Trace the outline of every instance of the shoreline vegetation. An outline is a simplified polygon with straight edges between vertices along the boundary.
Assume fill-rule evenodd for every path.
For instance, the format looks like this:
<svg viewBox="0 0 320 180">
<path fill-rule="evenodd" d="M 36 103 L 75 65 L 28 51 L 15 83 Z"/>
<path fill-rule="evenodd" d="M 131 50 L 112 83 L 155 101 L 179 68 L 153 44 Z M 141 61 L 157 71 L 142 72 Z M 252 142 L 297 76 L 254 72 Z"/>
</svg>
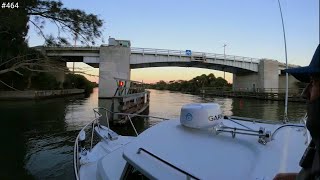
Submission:
<svg viewBox="0 0 320 180">
<path fill-rule="evenodd" d="M 80 89 L 84 89 L 85 94 L 90 94 L 92 93 L 94 88 L 99 86 L 98 85 L 96 82 L 92 82 L 87 79 L 82 75 L 78 74 L 66 74 L 64 83 L 63 84 L 64 89 L 70 89 L 75 88 Z"/>
<path fill-rule="evenodd" d="M 147 89 L 165 90 L 176 91 L 187 93 L 190 93 L 199 94 L 201 89 L 204 87 L 216 87 L 214 88 L 221 87 L 232 88 L 232 84 L 228 83 L 224 78 L 218 77 L 216 78 L 214 74 L 210 73 L 209 75 L 203 74 L 192 79 L 187 81 L 188 80 L 179 80 L 166 82 L 162 80 L 156 83 L 151 84 L 147 84 L 145 85 Z"/>
<path fill-rule="evenodd" d="M 4 82 L 11 87 L 9 87 L 4 84 L 0 84 L 0 92 L 11 91 L 13 90 L 13 88 L 21 92 L 21 91 L 42 90 L 55 90 L 78 89 L 83 89 L 85 94 L 88 95 L 93 92 L 93 88 L 98 87 L 98 84 L 96 82 L 92 82 L 87 79 L 82 75 L 78 74 L 65 74 L 64 80 L 63 84 L 62 84 L 56 80 L 56 79 L 52 74 L 44 72 L 39 72 L 41 73 L 34 74 L 29 80 L 29 77 L 21 77 L 11 73 L 8 73 L 4 75 L 0 76 L 2 81 Z"/>
<path fill-rule="evenodd" d="M 82 97 L 86 97 L 84 90 L 85 89 L 62 89 L 60 90 L 35 90 L 15 91 L 0 91 L 0 100 L 5 100 L 3 101 L 12 100 L 34 100 L 47 99 L 63 97 L 68 96 L 82 95 Z"/>
</svg>

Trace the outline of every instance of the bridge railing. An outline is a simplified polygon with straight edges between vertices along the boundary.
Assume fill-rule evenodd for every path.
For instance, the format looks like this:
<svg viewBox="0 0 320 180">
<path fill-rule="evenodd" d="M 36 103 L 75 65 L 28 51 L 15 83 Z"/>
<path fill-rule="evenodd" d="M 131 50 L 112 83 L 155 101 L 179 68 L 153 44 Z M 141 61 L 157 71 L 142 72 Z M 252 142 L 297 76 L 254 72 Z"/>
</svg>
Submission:
<svg viewBox="0 0 320 180">
<path fill-rule="evenodd" d="M 182 56 L 186 56 L 185 52 L 178 50 L 159 49 L 147 48 L 143 48 L 131 47 L 131 53 L 147 54 L 164 55 Z"/>
<path fill-rule="evenodd" d="M 221 91 L 226 92 L 246 92 L 263 93 L 275 93 L 284 94 L 286 90 L 286 88 L 241 88 L 223 87 L 204 87 L 203 86 L 202 91 L 207 92 Z M 302 91 L 303 93 L 304 88 L 289 88 L 288 90 L 290 95 L 301 95 Z"/>
<path fill-rule="evenodd" d="M 190 52 L 190 54 L 189 54 L 185 51 L 181 50 L 177 50 L 161 49 L 145 48 L 131 47 L 131 53 L 140 54 L 150 54 L 159 55 L 178 56 L 182 56 L 187 57 L 185 56 L 196 57 L 202 57 L 214 59 L 225 59 L 230 61 L 230 60 L 254 63 L 256 63 L 260 61 L 260 59 L 256 58 L 247 57 L 231 55 L 218 54 L 214 53 L 196 52 Z"/>
<path fill-rule="evenodd" d="M 45 48 L 46 50 L 50 50 L 54 51 L 59 49 L 60 50 L 68 50 L 72 49 L 79 50 L 98 50 L 101 48 L 98 46 L 91 46 L 79 45 L 73 46 L 69 45 L 65 46 L 59 46 L 52 45 L 48 46 L 37 46 L 33 48 L 40 49 Z"/>
<path fill-rule="evenodd" d="M 189 53 L 186 52 L 188 51 L 178 50 L 160 49 L 148 48 L 131 47 L 131 53 L 138 54 L 147 54 L 162 55 L 173 56 L 194 57 L 201 57 L 215 59 L 225 59 L 229 61 L 231 60 L 235 61 L 239 61 L 253 63 L 257 63 L 261 60 L 257 58 L 246 57 L 232 55 L 228 55 L 213 53 L 197 52 L 189 51 Z M 45 48 L 54 48 L 64 49 L 75 48 L 75 49 L 79 48 L 88 49 L 92 49 L 96 50 L 100 48 L 101 47 L 93 46 L 83 46 L 79 45 L 81 46 L 42 46 Z"/>
<path fill-rule="evenodd" d="M 35 46 L 37 47 L 52 48 L 58 48 L 56 47 L 61 48 L 100 48 L 100 46 L 96 46 L 80 45 L 62 45 L 64 46 L 60 45 L 46 45 L 42 46 Z"/>
<path fill-rule="evenodd" d="M 247 98 L 251 98 L 267 100 L 283 101 L 286 97 L 285 92 L 285 88 L 238 88 L 232 89 L 231 87 L 227 88 L 212 88 L 208 87 L 210 88 L 204 88 L 200 90 L 200 93 L 205 96 L 206 95 L 213 96 L 234 97 Z M 291 88 L 293 89 L 289 89 L 288 97 L 288 101 L 293 102 L 305 102 L 305 100 L 301 95 L 302 89 L 296 88 Z"/>
</svg>

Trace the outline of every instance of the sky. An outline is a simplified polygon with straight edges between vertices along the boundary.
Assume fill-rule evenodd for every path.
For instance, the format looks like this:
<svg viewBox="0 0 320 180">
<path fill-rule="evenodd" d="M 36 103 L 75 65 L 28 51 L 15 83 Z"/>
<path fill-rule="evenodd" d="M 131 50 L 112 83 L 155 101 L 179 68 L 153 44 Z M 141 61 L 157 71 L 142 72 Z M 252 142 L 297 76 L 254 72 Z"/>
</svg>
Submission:
<svg viewBox="0 0 320 180">
<path fill-rule="evenodd" d="M 65 7 L 83 10 L 88 13 L 96 14 L 104 21 L 103 34 L 106 43 L 109 36 L 119 39 L 131 40 L 131 47 L 153 48 L 179 50 L 189 49 L 193 51 L 224 54 L 223 44 L 227 45 L 225 50 L 227 55 L 233 55 L 260 58 L 274 59 L 285 63 L 284 44 L 280 13 L 277 0 L 197 0 L 181 1 L 163 0 L 159 1 L 143 0 L 80 0 L 61 0 Z M 288 54 L 288 63 L 304 66 L 308 65 L 319 42 L 319 0 L 280 0 L 285 24 Z M 213 73 L 218 77 L 223 77 L 223 72 L 213 70 L 197 68 L 167 67 L 159 68 L 144 68 L 131 70 L 131 79 L 151 83 L 161 80 L 188 80 L 199 75 Z M 28 41 L 30 46 L 42 45 L 44 41 L 31 26 L 28 36 Z M 76 67 L 86 68 L 87 73 L 98 75 L 99 71 L 82 63 L 75 63 Z M 44 32 L 56 34 L 57 32 L 55 25 L 47 24 Z M 232 83 L 232 74 L 226 72 L 226 79 Z M 98 77 L 87 77 L 92 81 L 98 81 Z M 96 41 L 97 45 L 103 44 L 100 38 Z M 68 63 L 68 67 L 72 67 L 72 63 Z M 72 42 L 72 36 L 69 41 Z"/>
</svg>

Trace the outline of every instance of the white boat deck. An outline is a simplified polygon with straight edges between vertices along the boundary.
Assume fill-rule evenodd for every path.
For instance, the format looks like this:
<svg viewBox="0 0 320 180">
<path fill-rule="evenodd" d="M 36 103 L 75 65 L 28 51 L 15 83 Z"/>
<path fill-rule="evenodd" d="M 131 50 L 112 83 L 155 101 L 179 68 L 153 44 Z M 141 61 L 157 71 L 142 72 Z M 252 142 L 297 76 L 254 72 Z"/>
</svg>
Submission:
<svg viewBox="0 0 320 180">
<path fill-rule="evenodd" d="M 112 151 L 112 155 L 108 155 L 98 161 L 97 170 L 97 174 L 98 178 L 96 179 L 107 180 L 111 180 L 120 179 L 122 173 L 125 166 L 126 162 L 123 158 L 123 148 L 120 148 L 113 152 Z"/>
<path fill-rule="evenodd" d="M 258 143 L 258 137 L 238 134 L 233 139 L 230 133 L 223 132 L 217 135 L 211 131 L 187 128 L 181 125 L 179 120 L 168 120 L 160 123 L 146 130 L 134 141 L 124 147 L 124 152 L 123 157 L 132 165 L 148 177 L 152 179 L 186 179 L 186 175 L 180 172 L 147 153 L 138 149 L 142 148 L 178 168 L 200 179 L 252 179 L 256 180 L 263 179 L 272 179 L 278 172 L 297 172 L 300 170 L 299 161 L 306 147 L 306 138 L 304 128 L 292 127 L 287 127 L 280 130 L 273 141 L 269 142 L 265 145 Z M 258 131 L 261 126 L 273 132 L 279 125 L 256 123 L 241 121 L 236 121 Z M 224 120 L 224 125 L 239 128 L 243 127 L 231 121 Z"/>
<path fill-rule="evenodd" d="M 107 179 L 119 179 L 120 176 L 118 171 L 123 171 L 123 166 L 121 170 L 121 165 L 124 164 L 124 166 L 126 161 L 122 158 L 123 151 L 123 147 L 127 144 L 134 140 L 137 137 L 127 136 L 122 136 L 117 134 L 111 130 L 109 130 L 105 127 L 101 126 L 100 128 L 94 127 L 96 132 L 103 140 L 96 144 L 90 152 L 88 150 L 86 155 L 81 155 L 80 164 L 81 164 L 80 171 L 80 176 L 79 174 L 81 180 Z M 111 135 L 117 138 L 113 141 L 108 138 L 108 133 L 113 134 Z M 110 167 L 118 167 L 116 169 Z M 110 153 L 113 156 L 109 156 Z"/>
</svg>

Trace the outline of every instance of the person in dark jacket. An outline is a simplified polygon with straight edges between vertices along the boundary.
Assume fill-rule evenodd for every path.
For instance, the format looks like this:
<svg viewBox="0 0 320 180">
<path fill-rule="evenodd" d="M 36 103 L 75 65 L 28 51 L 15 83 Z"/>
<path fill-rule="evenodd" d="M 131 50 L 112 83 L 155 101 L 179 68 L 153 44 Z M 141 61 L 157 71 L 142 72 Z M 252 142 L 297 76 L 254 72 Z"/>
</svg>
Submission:
<svg viewBox="0 0 320 180">
<path fill-rule="evenodd" d="M 309 83 L 302 93 L 302 96 L 307 99 L 307 112 L 308 118 L 306 124 L 312 138 L 311 142 L 309 146 L 312 150 L 307 153 L 309 158 L 302 158 L 300 162 L 300 166 L 303 166 L 299 173 L 281 173 L 275 176 L 274 180 L 285 180 L 289 179 L 298 180 L 320 179 L 320 45 L 318 45 L 314 55 L 309 65 L 309 66 L 287 69 L 285 71 L 293 76 L 297 79 L 302 82 Z"/>
</svg>

